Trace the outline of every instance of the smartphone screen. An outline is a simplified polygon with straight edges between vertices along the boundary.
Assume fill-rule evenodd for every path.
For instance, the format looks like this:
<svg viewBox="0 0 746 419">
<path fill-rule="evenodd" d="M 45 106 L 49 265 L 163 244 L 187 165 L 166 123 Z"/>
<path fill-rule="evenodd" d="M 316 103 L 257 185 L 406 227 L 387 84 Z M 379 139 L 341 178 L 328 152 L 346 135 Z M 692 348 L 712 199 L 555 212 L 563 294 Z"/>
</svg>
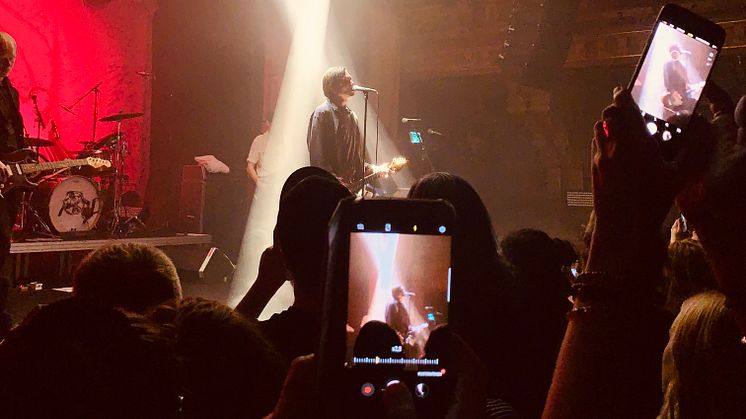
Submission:
<svg viewBox="0 0 746 419">
<path fill-rule="evenodd" d="M 670 140 L 674 135 L 679 134 L 686 128 L 698 102 L 717 56 L 720 52 L 715 39 L 707 39 L 674 23 L 660 18 L 653 29 L 652 37 L 641 65 L 632 86 L 631 93 L 641 110 L 649 131 L 652 135 L 659 134 L 664 141 Z"/>
<path fill-rule="evenodd" d="M 422 231 L 425 227 L 412 226 L 409 232 L 396 231 L 387 223 L 384 231 L 362 231 L 350 233 L 348 302 L 347 313 L 347 347 L 345 364 L 348 368 L 359 367 L 406 371 L 416 371 L 416 376 L 439 377 L 444 373 L 438 359 L 429 359 L 424 355 L 430 333 L 436 328 L 448 322 L 448 305 L 450 298 L 451 264 L 451 237 L 445 226 L 432 226 L 430 231 Z M 365 229 L 361 223 L 358 228 Z"/>
<path fill-rule="evenodd" d="M 413 144 L 421 144 L 422 140 L 421 133 L 413 130 L 409 132 L 410 142 Z"/>
</svg>

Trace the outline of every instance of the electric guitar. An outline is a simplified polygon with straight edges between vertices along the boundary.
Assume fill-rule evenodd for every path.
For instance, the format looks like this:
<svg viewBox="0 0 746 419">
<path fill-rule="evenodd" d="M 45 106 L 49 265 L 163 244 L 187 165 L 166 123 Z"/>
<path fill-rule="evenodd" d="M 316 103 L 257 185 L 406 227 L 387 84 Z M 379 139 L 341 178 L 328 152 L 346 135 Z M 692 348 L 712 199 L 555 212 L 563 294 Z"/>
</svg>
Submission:
<svg viewBox="0 0 746 419">
<path fill-rule="evenodd" d="M 390 175 L 399 171 L 409 162 L 405 157 L 400 156 L 394 158 L 388 163 L 384 163 L 385 170 L 376 171 L 358 180 L 345 184 L 345 185 L 354 195 L 363 189 L 366 183 L 376 178 Z"/>
<path fill-rule="evenodd" d="M 96 168 L 107 167 L 111 167 L 111 162 L 100 158 L 90 157 L 79 159 L 64 160 L 51 162 L 35 163 L 31 161 L 35 153 L 30 149 L 21 149 L 13 152 L 0 155 L 0 160 L 9 167 L 12 173 L 0 186 L 0 196 L 16 189 L 31 189 L 39 185 L 29 180 L 28 175 L 38 173 L 43 171 L 60 169 L 81 166 L 90 166 Z"/>
</svg>

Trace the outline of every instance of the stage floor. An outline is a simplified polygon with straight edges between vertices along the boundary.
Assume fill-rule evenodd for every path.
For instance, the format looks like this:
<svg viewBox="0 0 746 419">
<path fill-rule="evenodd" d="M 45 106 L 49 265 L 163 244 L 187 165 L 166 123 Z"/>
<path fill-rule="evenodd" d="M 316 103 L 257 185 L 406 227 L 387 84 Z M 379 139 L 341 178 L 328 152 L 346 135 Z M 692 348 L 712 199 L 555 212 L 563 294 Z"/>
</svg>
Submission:
<svg viewBox="0 0 746 419">
<path fill-rule="evenodd" d="M 61 286 L 69 282 L 72 271 L 79 261 L 90 251 L 105 245 L 117 243 L 140 243 L 157 247 L 164 251 L 173 261 L 178 269 L 195 270 L 203 260 L 212 242 L 212 236 L 208 234 L 189 233 L 166 236 L 98 239 L 56 240 L 41 239 L 32 241 L 16 242 L 11 244 L 11 252 L 14 264 L 14 283 L 19 284 L 34 281 L 50 283 Z"/>
<path fill-rule="evenodd" d="M 169 236 L 115 239 L 61 240 L 28 241 L 12 243 L 11 248 L 13 267 L 14 285 L 9 294 L 8 310 L 15 321 L 19 321 L 25 317 L 29 311 L 39 304 L 47 304 L 69 296 L 72 272 L 82 258 L 90 251 L 105 245 L 115 243 L 139 243 L 151 245 L 160 248 L 172 259 L 180 274 L 185 295 L 194 296 L 202 296 L 216 299 L 210 284 L 192 279 L 207 253 L 212 243 L 212 235 L 190 233 Z M 32 282 L 42 283 L 41 290 L 33 291 L 26 286 Z"/>
<path fill-rule="evenodd" d="M 204 245 L 212 243 L 212 238 L 210 234 L 189 233 L 163 237 L 125 238 L 121 239 L 59 240 L 43 240 L 19 242 L 11 244 L 11 254 L 21 254 L 51 252 L 68 252 L 75 251 L 92 250 L 108 244 L 121 243 L 138 243 L 151 245 L 157 247 L 185 246 L 192 245 Z"/>
</svg>

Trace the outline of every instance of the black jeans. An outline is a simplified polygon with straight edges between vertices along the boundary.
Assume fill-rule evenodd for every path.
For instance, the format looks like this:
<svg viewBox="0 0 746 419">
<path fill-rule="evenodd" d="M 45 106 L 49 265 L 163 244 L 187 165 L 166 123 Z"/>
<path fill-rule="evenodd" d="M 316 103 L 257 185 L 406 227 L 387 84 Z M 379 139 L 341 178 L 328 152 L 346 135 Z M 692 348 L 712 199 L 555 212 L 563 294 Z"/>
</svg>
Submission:
<svg viewBox="0 0 746 419">
<path fill-rule="evenodd" d="M 0 340 L 11 326 L 12 320 L 6 310 L 9 291 L 13 285 L 12 265 L 10 255 L 11 238 L 22 194 L 19 190 L 10 194 L 6 194 L 4 198 L 0 198 Z"/>
</svg>

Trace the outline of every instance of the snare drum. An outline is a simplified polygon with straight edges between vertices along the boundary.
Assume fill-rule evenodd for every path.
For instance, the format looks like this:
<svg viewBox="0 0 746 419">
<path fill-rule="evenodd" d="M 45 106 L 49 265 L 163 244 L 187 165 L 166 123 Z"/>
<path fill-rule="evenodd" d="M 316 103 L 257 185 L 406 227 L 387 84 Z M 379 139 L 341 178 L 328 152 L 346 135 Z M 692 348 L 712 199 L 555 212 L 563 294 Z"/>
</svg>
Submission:
<svg viewBox="0 0 746 419">
<path fill-rule="evenodd" d="M 31 205 L 45 221 L 48 221 L 55 230 L 60 233 L 79 231 L 90 231 L 95 227 L 101 215 L 101 201 L 98 187 L 93 181 L 86 177 L 80 176 L 71 176 L 59 178 L 49 179 L 39 184 L 38 188 L 34 190 L 31 199 Z"/>
</svg>

